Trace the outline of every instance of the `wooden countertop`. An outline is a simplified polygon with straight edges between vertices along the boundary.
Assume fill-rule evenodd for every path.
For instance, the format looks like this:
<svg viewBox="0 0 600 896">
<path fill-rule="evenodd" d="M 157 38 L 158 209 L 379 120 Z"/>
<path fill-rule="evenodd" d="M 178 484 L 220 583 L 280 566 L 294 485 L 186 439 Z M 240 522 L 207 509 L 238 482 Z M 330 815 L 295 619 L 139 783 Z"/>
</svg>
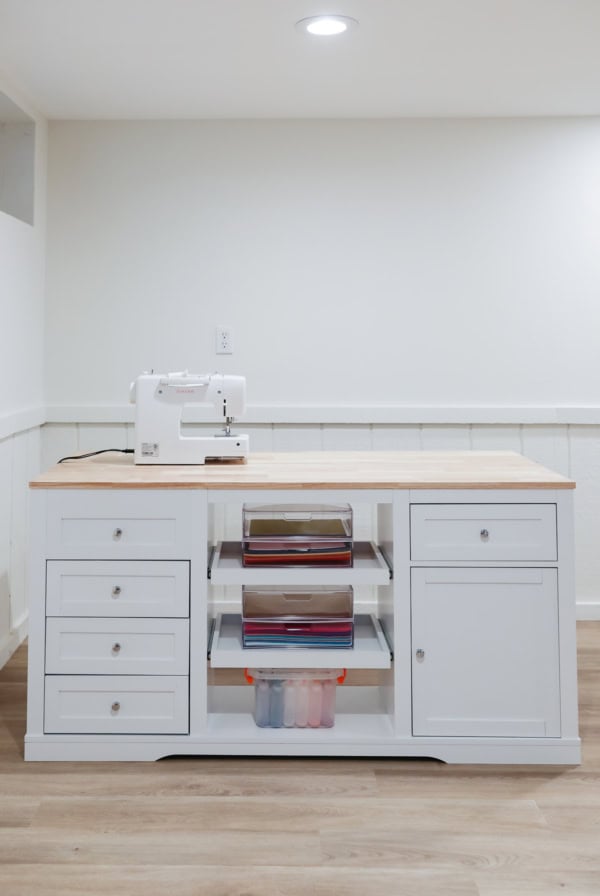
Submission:
<svg viewBox="0 0 600 896">
<path fill-rule="evenodd" d="M 247 462 L 228 461 L 203 465 L 134 465 L 132 456 L 115 453 L 103 454 L 83 460 L 66 461 L 34 479 L 30 484 L 32 488 L 136 488 L 262 489 L 275 488 L 308 489 L 327 488 L 366 489 L 503 489 L 575 488 L 575 482 L 514 452 L 476 451 L 434 451 L 412 452 L 390 451 L 316 451 L 306 452 L 251 453 Z"/>
</svg>

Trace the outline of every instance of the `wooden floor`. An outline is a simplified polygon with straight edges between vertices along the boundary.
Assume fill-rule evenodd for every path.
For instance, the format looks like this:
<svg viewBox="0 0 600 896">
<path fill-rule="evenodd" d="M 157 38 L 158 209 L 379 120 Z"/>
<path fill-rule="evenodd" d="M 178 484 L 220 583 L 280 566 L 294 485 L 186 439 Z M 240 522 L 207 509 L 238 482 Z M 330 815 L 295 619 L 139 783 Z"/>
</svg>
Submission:
<svg viewBox="0 0 600 896">
<path fill-rule="evenodd" d="M 580 767 L 448 766 L 435 761 L 351 759 L 171 759 L 153 763 L 23 763 L 26 692 L 26 650 L 22 647 L 0 673 L 0 893 L 4 896 L 83 896 L 90 893 L 117 896 L 338 896 L 524 896 L 528 894 L 600 896 L 600 621 L 578 624 L 581 722 L 585 759 Z"/>
</svg>

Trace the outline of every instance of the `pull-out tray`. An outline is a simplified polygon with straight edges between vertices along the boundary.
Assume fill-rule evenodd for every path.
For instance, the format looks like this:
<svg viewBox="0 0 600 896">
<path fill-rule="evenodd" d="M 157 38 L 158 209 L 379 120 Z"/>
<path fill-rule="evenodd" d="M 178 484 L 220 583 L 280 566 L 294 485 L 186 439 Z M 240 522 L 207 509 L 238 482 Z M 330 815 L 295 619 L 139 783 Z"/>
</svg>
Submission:
<svg viewBox="0 0 600 896">
<path fill-rule="evenodd" d="M 213 668 L 242 668 L 246 667 L 273 668 L 366 668 L 383 669 L 391 667 L 391 653 L 380 623 L 374 615 L 362 614 L 355 615 L 354 636 L 354 646 L 350 648 L 242 648 L 241 618 L 240 614 L 218 614 L 208 655 Z"/>
<path fill-rule="evenodd" d="M 240 542 L 220 542 L 213 549 L 209 567 L 209 575 L 212 583 L 216 585 L 237 584 L 281 584 L 288 581 L 298 585 L 360 584 L 381 585 L 390 584 L 390 569 L 380 550 L 375 544 L 367 542 L 354 542 L 353 567 L 309 568 L 271 568 L 267 567 L 253 568 L 244 567 L 242 563 L 242 547 Z"/>
</svg>

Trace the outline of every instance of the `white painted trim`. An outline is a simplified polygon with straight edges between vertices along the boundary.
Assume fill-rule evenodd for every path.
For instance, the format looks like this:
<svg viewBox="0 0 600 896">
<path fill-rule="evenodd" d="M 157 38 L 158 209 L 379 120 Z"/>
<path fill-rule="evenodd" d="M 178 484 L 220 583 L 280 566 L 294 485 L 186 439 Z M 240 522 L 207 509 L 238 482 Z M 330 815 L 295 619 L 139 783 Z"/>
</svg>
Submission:
<svg viewBox="0 0 600 896">
<path fill-rule="evenodd" d="M 0 440 L 6 439 L 24 431 L 43 425 L 47 420 L 46 408 L 43 406 L 36 406 L 0 416 Z"/>
<path fill-rule="evenodd" d="M 46 409 L 46 423 L 70 424 L 85 423 L 111 424 L 118 423 L 134 423 L 134 407 L 128 404 L 102 405 L 91 405 L 49 405 Z"/>
<path fill-rule="evenodd" d="M 446 425 L 475 424 L 600 425 L 600 406 L 567 406 L 563 407 L 541 406 L 412 406 L 396 404 L 304 404 L 250 403 L 240 424 L 353 424 L 410 425 L 427 424 Z M 52 404 L 46 408 L 46 423 L 134 423 L 134 406 L 127 404 L 69 405 Z M 210 409 L 190 407 L 185 415 L 189 422 L 215 423 L 214 412 Z"/>
<path fill-rule="evenodd" d="M 13 654 L 26 638 L 28 633 L 28 627 L 29 615 L 25 614 L 20 621 L 9 634 L 0 645 L 0 669 L 6 664 Z"/>
<path fill-rule="evenodd" d="M 581 599 L 576 601 L 576 616 L 577 620 L 586 621 L 596 621 L 600 620 L 600 599 Z"/>
</svg>

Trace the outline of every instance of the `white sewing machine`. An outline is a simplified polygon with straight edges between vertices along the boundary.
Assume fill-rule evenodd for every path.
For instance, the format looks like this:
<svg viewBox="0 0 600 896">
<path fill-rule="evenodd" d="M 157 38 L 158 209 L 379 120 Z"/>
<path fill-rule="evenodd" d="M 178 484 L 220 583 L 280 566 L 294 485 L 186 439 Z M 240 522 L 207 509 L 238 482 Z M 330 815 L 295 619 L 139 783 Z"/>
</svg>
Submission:
<svg viewBox="0 0 600 896">
<path fill-rule="evenodd" d="M 165 374 L 143 373 L 130 385 L 130 401 L 136 404 L 134 460 L 136 464 L 204 464 L 207 458 L 222 459 L 240 458 L 245 460 L 248 455 L 248 435 L 237 435 L 230 432 L 233 419 L 244 413 L 246 384 L 245 377 L 219 374 L 192 374 L 185 371 Z M 222 431 L 211 435 L 182 435 L 182 419 L 183 405 L 211 403 L 222 415 L 224 427 Z"/>
</svg>

